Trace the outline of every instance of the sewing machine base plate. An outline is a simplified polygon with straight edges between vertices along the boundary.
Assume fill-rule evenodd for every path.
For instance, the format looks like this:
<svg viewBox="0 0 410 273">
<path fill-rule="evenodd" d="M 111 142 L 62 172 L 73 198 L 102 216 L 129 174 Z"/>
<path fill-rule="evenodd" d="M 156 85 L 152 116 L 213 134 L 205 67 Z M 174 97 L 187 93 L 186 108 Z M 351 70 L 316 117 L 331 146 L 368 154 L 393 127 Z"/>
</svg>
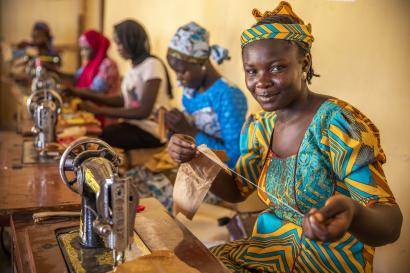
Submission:
<svg viewBox="0 0 410 273">
<path fill-rule="evenodd" d="M 48 155 L 40 156 L 33 145 L 35 143 L 31 140 L 24 140 L 23 142 L 22 157 L 22 163 L 25 164 L 50 164 L 58 162 L 60 156 L 54 156 Z"/>
<path fill-rule="evenodd" d="M 82 272 L 87 273 L 105 273 L 113 270 L 113 261 L 112 252 L 106 248 L 84 248 L 80 245 L 79 228 L 80 227 L 75 227 L 64 228 L 56 230 L 56 234 L 57 240 L 67 266 L 70 273 L 78 273 Z"/>
</svg>

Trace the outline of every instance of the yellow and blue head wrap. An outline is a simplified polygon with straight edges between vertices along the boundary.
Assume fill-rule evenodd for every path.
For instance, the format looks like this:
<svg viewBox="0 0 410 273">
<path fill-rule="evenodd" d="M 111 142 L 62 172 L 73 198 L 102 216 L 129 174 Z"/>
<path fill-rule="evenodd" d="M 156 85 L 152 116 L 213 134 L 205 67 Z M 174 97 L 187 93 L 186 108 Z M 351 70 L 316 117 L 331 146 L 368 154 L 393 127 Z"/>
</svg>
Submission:
<svg viewBox="0 0 410 273">
<path fill-rule="evenodd" d="M 266 39 L 277 39 L 299 41 L 306 43 L 310 46 L 314 40 L 314 38 L 311 33 L 311 25 L 309 24 L 305 25 L 303 20 L 294 13 L 289 3 L 284 1 L 281 1 L 278 6 L 272 11 L 267 11 L 263 14 L 258 10 L 253 8 L 252 14 L 258 22 L 265 18 L 277 15 L 285 15 L 293 18 L 298 23 L 292 24 L 282 24 L 280 23 L 264 24 L 257 25 L 244 31 L 241 36 L 241 45 L 242 49 L 246 45 L 255 41 Z"/>
</svg>

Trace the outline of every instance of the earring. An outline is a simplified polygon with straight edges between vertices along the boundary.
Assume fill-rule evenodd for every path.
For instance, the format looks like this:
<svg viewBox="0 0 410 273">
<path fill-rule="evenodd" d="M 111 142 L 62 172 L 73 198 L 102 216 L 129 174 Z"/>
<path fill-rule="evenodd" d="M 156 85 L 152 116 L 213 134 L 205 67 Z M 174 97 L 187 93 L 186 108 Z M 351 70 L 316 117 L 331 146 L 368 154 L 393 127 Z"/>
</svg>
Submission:
<svg viewBox="0 0 410 273">
<path fill-rule="evenodd" d="M 302 75 L 302 80 L 306 80 L 307 78 L 307 72 L 303 72 Z"/>
</svg>

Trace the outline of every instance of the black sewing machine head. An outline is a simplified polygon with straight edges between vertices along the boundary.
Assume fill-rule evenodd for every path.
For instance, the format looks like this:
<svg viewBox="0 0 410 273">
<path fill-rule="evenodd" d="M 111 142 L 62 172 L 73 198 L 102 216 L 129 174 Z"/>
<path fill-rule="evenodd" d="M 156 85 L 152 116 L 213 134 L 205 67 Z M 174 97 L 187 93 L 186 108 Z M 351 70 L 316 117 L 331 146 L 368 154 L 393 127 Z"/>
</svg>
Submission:
<svg viewBox="0 0 410 273">
<path fill-rule="evenodd" d="M 81 247 L 87 249 L 108 248 L 112 252 L 114 265 L 123 262 L 125 250 L 131 245 L 133 239 L 135 214 L 139 199 L 131 184 L 131 179 L 127 179 L 119 178 L 118 173 L 119 158 L 110 146 L 106 143 L 98 139 L 92 138 L 83 138 L 76 141 L 69 146 L 63 154 L 60 161 L 59 169 L 63 182 L 67 185 L 69 189 L 81 195 L 82 197 L 82 209 L 79 234 Z"/>
</svg>

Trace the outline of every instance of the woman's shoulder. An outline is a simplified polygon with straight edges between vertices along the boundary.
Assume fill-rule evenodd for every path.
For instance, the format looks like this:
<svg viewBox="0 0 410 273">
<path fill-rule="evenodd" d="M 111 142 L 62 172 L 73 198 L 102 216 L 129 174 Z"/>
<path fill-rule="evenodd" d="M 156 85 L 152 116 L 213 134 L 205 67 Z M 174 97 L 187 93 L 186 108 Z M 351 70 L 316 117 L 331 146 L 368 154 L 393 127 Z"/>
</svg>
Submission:
<svg viewBox="0 0 410 273">
<path fill-rule="evenodd" d="M 220 77 L 215 84 L 216 89 L 222 89 L 230 91 L 230 92 L 239 93 L 243 94 L 242 90 L 234 83 L 223 77 Z"/>
<path fill-rule="evenodd" d="M 162 61 L 156 57 L 152 56 L 150 56 L 148 57 L 137 66 L 142 67 L 149 67 L 162 68 L 163 66 Z"/>
<path fill-rule="evenodd" d="M 213 99 L 217 98 L 216 101 L 234 101 L 238 103 L 246 103 L 246 96 L 238 86 L 222 77 L 216 81 L 211 88 L 208 89 L 207 92 L 203 93 L 204 94 L 213 98 Z"/>
<path fill-rule="evenodd" d="M 107 57 L 103 59 L 100 65 L 100 67 L 117 67 L 117 65 L 116 61 L 115 61 L 109 57 Z"/>
<path fill-rule="evenodd" d="M 375 155 L 379 156 L 382 163 L 386 160 L 381 146 L 380 137 L 380 132 L 376 126 L 368 117 L 355 107 L 345 101 L 336 98 L 332 98 L 327 101 L 332 108 L 332 112 L 327 116 L 329 117 L 322 116 L 322 120 L 327 118 L 327 121 L 322 124 L 326 124 L 327 128 L 323 128 L 327 132 L 327 136 L 335 141 L 342 142 L 346 145 L 352 145 L 356 143 L 355 145 L 362 145 L 368 149 L 372 149 Z"/>
<path fill-rule="evenodd" d="M 117 63 L 113 60 L 110 58 L 108 57 L 103 59 L 99 67 L 99 72 L 111 72 L 112 74 L 113 70 L 115 73 L 118 73 L 118 68 Z"/>
<path fill-rule="evenodd" d="M 372 121 L 363 113 L 358 109 L 351 104 L 343 100 L 336 98 L 331 98 L 327 100 L 329 107 L 327 108 L 330 112 L 327 116 L 331 119 L 332 123 L 345 123 L 349 125 L 349 127 L 365 127 L 378 135 L 379 131 Z"/>
<path fill-rule="evenodd" d="M 262 132 L 266 132 L 271 130 L 274 126 L 275 120 L 275 116 L 276 116 L 275 112 L 267 112 L 263 110 L 261 110 L 250 114 L 246 120 L 243 127 L 246 128 L 251 128 L 259 130 Z"/>
<path fill-rule="evenodd" d="M 134 72 L 142 73 L 142 74 L 147 76 L 152 75 L 164 77 L 166 73 L 164 64 L 163 64 L 161 60 L 156 57 L 152 56 L 148 56 L 144 61 L 137 65 L 133 67 Z"/>
</svg>

